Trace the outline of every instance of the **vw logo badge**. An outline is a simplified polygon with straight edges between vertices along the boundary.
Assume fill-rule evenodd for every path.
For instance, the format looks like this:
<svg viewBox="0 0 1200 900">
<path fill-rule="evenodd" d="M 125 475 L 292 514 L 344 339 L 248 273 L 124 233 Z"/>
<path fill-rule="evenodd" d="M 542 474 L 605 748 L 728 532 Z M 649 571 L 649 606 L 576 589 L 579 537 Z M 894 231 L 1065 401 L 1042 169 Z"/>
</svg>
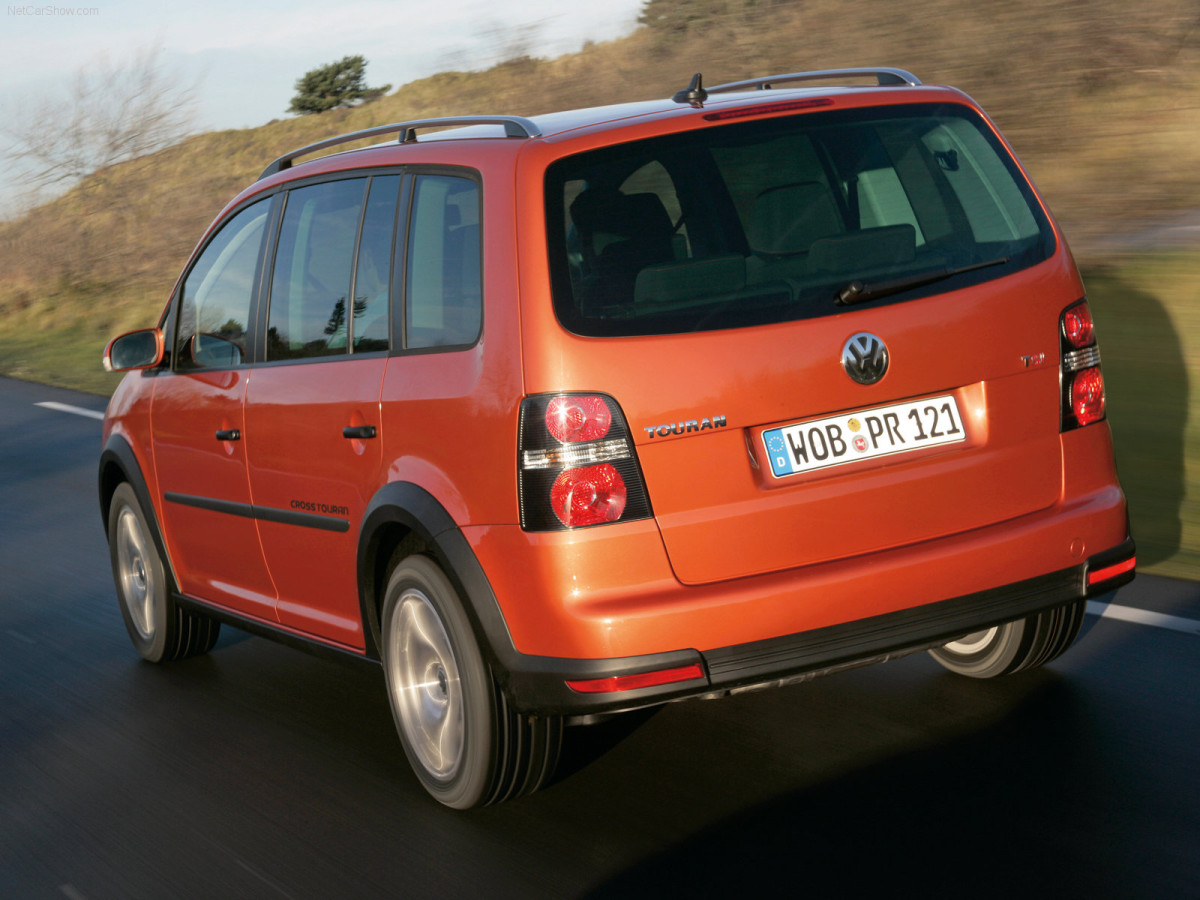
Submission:
<svg viewBox="0 0 1200 900">
<path fill-rule="evenodd" d="M 885 344 L 880 338 L 870 333 L 858 333 L 851 337 L 842 348 L 842 364 L 849 377 L 858 383 L 867 385 L 877 383 L 886 373 L 889 363 L 889 354 Z"/>
</svg>

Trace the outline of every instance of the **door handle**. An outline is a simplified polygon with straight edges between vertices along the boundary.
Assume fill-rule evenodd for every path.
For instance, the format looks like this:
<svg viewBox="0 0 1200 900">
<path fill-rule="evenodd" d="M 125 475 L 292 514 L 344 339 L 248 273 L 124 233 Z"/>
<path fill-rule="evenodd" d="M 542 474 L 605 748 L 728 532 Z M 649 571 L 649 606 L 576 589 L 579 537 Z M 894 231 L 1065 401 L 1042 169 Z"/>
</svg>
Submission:
<svg viewBox="0 0 1200 900">
<path fill-rule="evenodd" d="M 241 436 L 239 429 L 224 429 L 216 431 L 216 439 L 219 441 L 239 441 Z"/>
<path fill-rule="evenodd" d="M 347 439 L 358 439 L 363 440 L 376 438 L 376 426 L 368 425 L 363 426 L 348 426 L 343 429 L 343 437 Z"/>
</svg>

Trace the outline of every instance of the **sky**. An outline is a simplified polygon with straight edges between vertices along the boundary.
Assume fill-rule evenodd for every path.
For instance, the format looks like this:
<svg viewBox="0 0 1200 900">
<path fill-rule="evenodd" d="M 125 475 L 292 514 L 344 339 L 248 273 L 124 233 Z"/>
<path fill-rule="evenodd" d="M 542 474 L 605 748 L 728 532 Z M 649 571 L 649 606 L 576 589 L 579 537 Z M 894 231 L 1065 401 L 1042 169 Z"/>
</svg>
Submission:
<svg viewBox="0 0 1200 900">
<path fill-rule="evenodd" d="M 176 2 L 170 0 L 6 0 L 0 15 L 0 115 L 16 114 L 25 105 L 64 96 L 76 71 L 102 57 L 113 64 L 160 46 L 164 65 L 184 83 L 197 85 L 196 130 L 251 127 L 284 117 L 298 78 L 308 71 L 352 54 L 367 58 L 366 81 L 369 86 L 391 84 L 392 88 L 443 70 L 481 70 L 503 59 L 519 44 L 534 56 L 551 57 L 578 50 L 586 40 L 607 41 L 632 31 L 643 0 L 287 0 Z M 23 189 L 16 166 L 0 155 L 0 213 L 10 212 Z"/>
</svg>

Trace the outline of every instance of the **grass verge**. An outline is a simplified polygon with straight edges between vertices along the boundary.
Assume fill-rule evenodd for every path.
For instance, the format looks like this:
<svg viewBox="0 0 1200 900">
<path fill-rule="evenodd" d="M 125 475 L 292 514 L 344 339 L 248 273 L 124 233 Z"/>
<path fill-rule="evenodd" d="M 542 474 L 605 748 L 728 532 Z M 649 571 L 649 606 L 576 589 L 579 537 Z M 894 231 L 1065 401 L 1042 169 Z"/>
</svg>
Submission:
<svg viewBox="0 0 1200 900">
<path fill-rule="evenodd" d="M 0 374 L 24 380 L 54 385 L 106 396 L 110 395 L 122 377 L 104 371 L 101 360 L 108 336 L 102 335 L 90 324 L 83 320 L 57 331 L 32 331 L 24 332 L 0 327 Z"/>
<path fill-rule="evenodd" d="M 1200 250 L 1186 252 L 1128 255 L 1101 267 L 1085 267 L 1083 274 L 1096 320 L 1105 373 L 1110 417 L 1120 477 L 1129 501 L 1132 531 L 1137 545 L 1140 570 L 1200 581 L 1200 428 L 1189 399 L 1200 370 L 1200 311 L 1195 298 L 1200 295 Z"/>
</svg>

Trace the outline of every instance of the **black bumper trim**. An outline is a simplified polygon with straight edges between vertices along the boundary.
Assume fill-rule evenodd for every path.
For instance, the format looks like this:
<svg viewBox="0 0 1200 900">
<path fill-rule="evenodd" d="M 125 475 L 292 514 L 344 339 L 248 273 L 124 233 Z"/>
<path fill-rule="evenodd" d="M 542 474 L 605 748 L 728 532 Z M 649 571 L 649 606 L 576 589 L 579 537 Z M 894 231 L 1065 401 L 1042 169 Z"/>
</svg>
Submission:
<svg viewBox="0 0 1200 900">
<path fill-rule="evenodd" d="M 1087 589 L 1085 573 L 1134 557 L 1134 544 L 1129 540 L 1087 560 L 1082 565 L 995 588 L 874 617 L 790 635 L 700 652 L 689 650 L 620 659 L 579 660 L 521 656 L 522 669 L 505 671 L 501 680 L 515 707 L 529 713 L 584 715 L 633 709 L 698 695 L 773 683 L 870 662 L 936 646 L 979 630 L 1113 590 L 1134 578 L 1132 570 Z M 564 681 L 673 668 L 700 659 L 709 678 L 619 693 L 581 694 L 569 690 Z"/>
<path fill-rule="evenodd" d="M 997 589 L 794 635 L 710 651 L 704 654 L 713 686 L 725 688 L 737 686 L 784 674 L 793 675 L 843 665 L 860 658 L 869 658 L 926 646 L 936 646 L 970 633 L 1066 603 L 1083 596 L 1080 570 L 1070 569 Z"/>
</svg>

